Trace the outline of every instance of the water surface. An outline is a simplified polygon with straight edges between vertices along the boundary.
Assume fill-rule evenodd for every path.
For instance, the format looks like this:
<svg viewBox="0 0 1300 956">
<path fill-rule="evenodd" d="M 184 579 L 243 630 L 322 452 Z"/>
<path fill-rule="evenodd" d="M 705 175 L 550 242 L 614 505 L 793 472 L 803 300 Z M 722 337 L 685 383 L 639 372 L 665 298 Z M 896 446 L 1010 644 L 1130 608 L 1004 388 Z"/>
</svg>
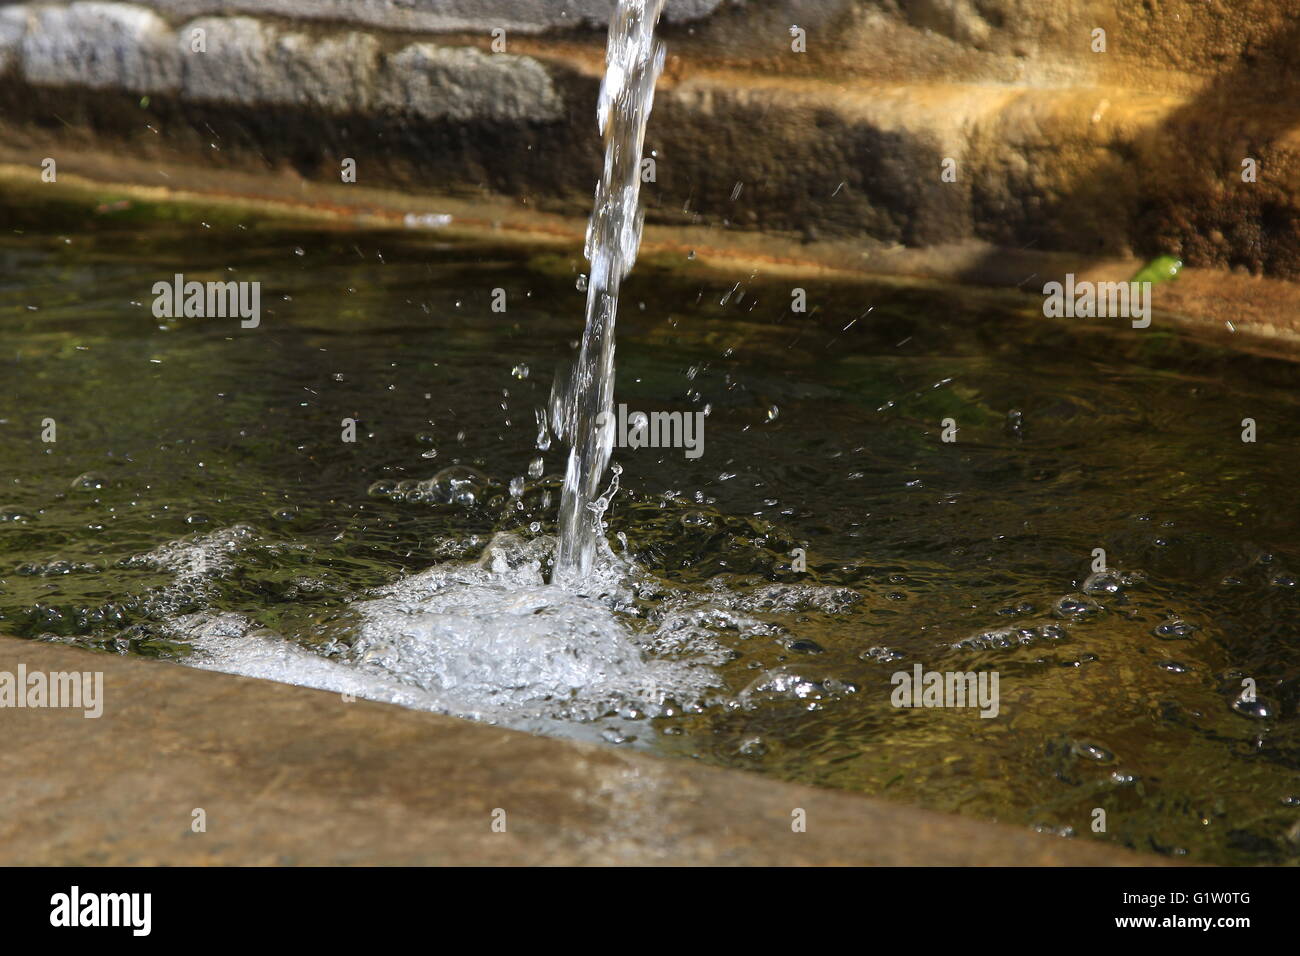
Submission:
<svg viewBox="0 0 1300 956">
<path fill-rule="evenodd" d="M 704 272 L 694 261 L 641 263 L 623 287 L 615 400 L 637 411 L 707 411 L 703 451 L 614 449 L 620 485 L 607 514 L 610 546 L 584 594 L 548 587 L 564 460 L 538 433 L 557 364 L 575 355 L 581 331 L 583 256 L 445 240 L 436 234 L 311 230 L 219 214 L 126 206 L 35 205 L 11 198 L 0 210 L 0 632 L 289 680 L 546 732 L 568 734 L 1201 861 L 1247 863 L 1300 861 L 1300 547 L 1300 368 L 1171 335 L 1159 316 L 1150 330 L 1053 320 L 975 290 L 804 280 L 811 314 L 791 314 L 791 283 Z M 151 286 L 174 275 L 262 281 L 262 325 L 241 330 L 237 320 L 153 318 Z M 928 670 L 997 670 L 1001 713 L 892 707 L 890 676 L 919 662 Z M 1111 574 L 1090 579 L 1095 548 L 1104 548 Z M 1257 681 L 1259 701 L 1240 701 L 1244 677 Z M 1257 420 L 1258 442 L 1240 441 L 1245 417 Z M 1089 829 L 1097 807 L 1107 810 L 1107 832 Z M 957 423 L 957 442 L 942 442 L 943 419 Z M 41 441 L 45 419 L 56 422 L 57 442 Z M 506 290 L 506 312 L 491 311 L 496 288 Z"/>
</svg>

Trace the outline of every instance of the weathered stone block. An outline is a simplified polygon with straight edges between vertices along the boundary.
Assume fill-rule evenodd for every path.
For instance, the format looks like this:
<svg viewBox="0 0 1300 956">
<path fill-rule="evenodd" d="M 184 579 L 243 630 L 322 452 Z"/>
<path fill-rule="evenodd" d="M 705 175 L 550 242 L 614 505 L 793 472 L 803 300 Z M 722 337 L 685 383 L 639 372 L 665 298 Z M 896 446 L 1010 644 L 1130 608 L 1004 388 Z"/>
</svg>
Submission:
<svg viewBox="0 0 1300 956">
<path fill-rule="evenodd" d="M 382 109 L 430 119 L 466 121 L 484 120 L 519 123 L 557 120 L 564 114 L 563 103 L 546 68 L 531 57 L 506 54 L 490 54 L 471 47 L 445 47 L 418 42 L 404 48 L 386 60 L 374 103 Z"/>
<path fill-rule="evenodd" d="M 137 5 L 87 1 L 63 7 L 31 6 L 22 46 L 23 75 L 29 83 L 53 86 L 80 86 L 92 89 L 120 89 L 142 94 L 175 91 L 180 84 L 180 61 L 169 25 L 155 13 Z"/>
<path fill-rule="evenodd" d="M 283 29 L 264 21 L 246 17 L 200 18 L 180 27 L 177 46 L 183 67 L 182 95 L 193 100 L 237 103 L 252 106 L 263 104 L 302 106 L 334 112 L 360 111 L 369 108 L 379 65 L 380 49 L 378 40 L 370 34 L 348 31 L 318 36 Z M 202 30 L 206 52 L 193 52 L 195 32 Z"/>
</svg>

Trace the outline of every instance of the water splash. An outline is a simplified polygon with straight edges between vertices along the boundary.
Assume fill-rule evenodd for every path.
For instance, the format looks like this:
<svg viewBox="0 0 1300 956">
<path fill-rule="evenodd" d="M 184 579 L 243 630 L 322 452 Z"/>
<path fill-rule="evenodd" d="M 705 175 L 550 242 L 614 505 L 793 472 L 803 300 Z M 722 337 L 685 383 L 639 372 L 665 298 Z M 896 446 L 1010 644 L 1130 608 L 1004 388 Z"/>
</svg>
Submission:
<svg viewBox="0 0 1300 956">
<path fill-rule="evenodd" d="M 542 572 L 554 541 L 498 532 L 475 562 L 445 562 L 377 589 L 313 620 L 310 637 L 315 649 L 304 646 L 303 635 L 268 628 L 246 614 L 209 609 L 163 615 L 166 634 L 192 647 L 191 666 L 311 687 L 535 731 L 581 736 L 616 728 L 631 734 L 631 723 L 705 705 L 716 697 L 721 681 L 716 670 L 730 655 L 717 636 L 729 628 L 761 628 L 761 622 L 739 613 L 711 612 L 708 617 L 685 600 L 653 618 L 636 614 L 639 593 L 655 586 L 638 568 L 601 548 L 587 595 L 547 585 Z M 205 587 L 229 564 L 227 552 L 238 543 L 252 544 L 244 529 L 237 528 L 199 539 L 177 542 L 145 557 L 174 572 L 178 587 L 193 578 L 196 564 L 205 568 Z"/>
<path fill-rule="evenodd" d="M 614 331 L 620 284 L 635 262 L 642 235 L 643 215 L 639 208 L 640 170 L 646 123 L 652 108 L 655 84 L 664 64 L 664 46 L 653 38 L 664 0 L 621 0 L 611 20 L 607 49 L 607 67 L 598 102 L 598 124 L 605 141 L 605 162 L 588 226 L 584 253 L 591 266 L 587 284 L 586 324 L 578 360 L 571 374 L 558 376 L 552 403 L 552 431 L 570 445 L 560 511 L 560 536 L 552 582 L 571 588 L 589 578 L 601 533 L 601 511 L 589 507 L 600 498 L 599 486 L 612 454 L 613 432 L 598 427 L 599 416 L 612 408 L 614 373 Z"/>
</svg>

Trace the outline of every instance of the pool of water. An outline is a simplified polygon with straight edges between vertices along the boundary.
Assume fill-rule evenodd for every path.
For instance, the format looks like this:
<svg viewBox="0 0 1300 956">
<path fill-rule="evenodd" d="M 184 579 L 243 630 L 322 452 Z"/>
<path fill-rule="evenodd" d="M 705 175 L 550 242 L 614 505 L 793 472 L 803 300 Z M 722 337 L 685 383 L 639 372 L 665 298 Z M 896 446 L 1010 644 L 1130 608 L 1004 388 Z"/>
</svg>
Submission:
<svg viewBox="0 0 1300 956">
<path fill-rule="evenodd" d="M 1300 474 L 1300 367 L 1176 336 L 1158 316 L 1151 329 L 1043 318 L 1033 303 L 971 289 L 758 278 L 707 271 L 693 259 L 644 261 L 625 285 L 618 331 L 616 400 L 635 412 L 705 413 L 698 457 L 681 448 L 616 448 L 617 484 L 605 514 L 609 545 L 588 588 L 566 593 L 548 585 L 564 452 L 541 428 L 558 368 L 574 356 L 583 316 L 581 253 L 449 240 L 435 232 L 368 233 L 129 203 L 36 204 L 26 195 L 0 198 L 0 632 L 254 675 L 721 765 L 1212 863 L 1300 863 Z M 153 317 L 153 286 L 179 272 L 189 279 L 261 282 L 261 325 L 245 330 L 237 319 Z M 998 673 L 998 710 L 895 707 L 895 677 L 923 671 Z M 806 290 L 808 314 L 791 313 L 793 287 Z M 1244 418 L 1255 420 L 1258 441 L 1242 442 Z"/>
</svg>

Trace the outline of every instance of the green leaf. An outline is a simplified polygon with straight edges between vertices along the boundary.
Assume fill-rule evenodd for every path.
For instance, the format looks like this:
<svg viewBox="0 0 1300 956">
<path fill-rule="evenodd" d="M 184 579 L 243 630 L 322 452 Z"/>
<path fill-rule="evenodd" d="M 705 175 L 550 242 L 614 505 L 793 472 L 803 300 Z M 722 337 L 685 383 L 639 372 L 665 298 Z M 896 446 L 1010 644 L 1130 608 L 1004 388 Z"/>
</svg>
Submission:
<svg viewBox="0 0 1300 956">
<path fill-rule="evenodd" d="M 1168 255 L 1154 258 L 1135 274 L 1130 281 L 1156 283 L 1176 278 L 1180 271 L 1183 264 L 1181 260 Z"/>
</svg>

